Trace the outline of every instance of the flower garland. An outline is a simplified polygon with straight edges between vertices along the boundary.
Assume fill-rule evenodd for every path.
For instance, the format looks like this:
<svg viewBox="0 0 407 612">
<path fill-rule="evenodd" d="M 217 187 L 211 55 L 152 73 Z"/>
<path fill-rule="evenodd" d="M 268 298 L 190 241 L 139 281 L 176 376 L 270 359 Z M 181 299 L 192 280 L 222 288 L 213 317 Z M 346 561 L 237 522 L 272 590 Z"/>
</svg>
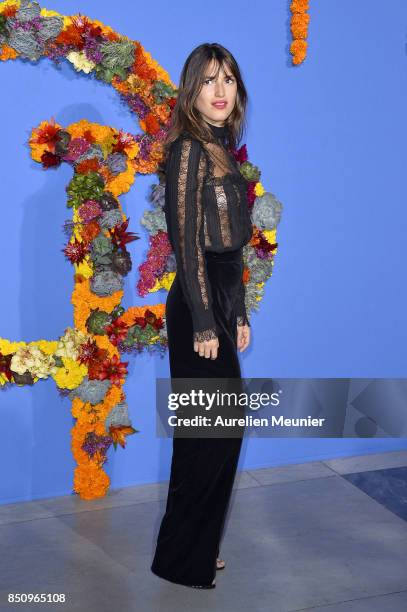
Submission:
<svg viewBox="0 0 407 612">
<path fill-rule="evenodd" d="M 106 495 L 110 482 L 103 468 L 110 446 L 126 446 L 126 436 L 137 432 L 131 424 L 123 390 L 128 364 L 121 356 L 126 352 L 157 351 L 162 357 L 168 347 L 164 304 L 123 309 L 123 279 L 132 269 L 131 257 L 125 245 L 140 238 L 128 229 L 130 219 L 124 213 L 118 198 L 130 189 L 136 173 L 155 173 L 163 153 L 162 144 L 176 99 L 176 90 L 167 73 L 151 58 L 138 41 L 132 41 L 99 22 L 82 15 L 66 16 L 41 8 L 38 3 L 27 0 L 8 0 L 0 4 L 0 59 L 5 61 L 21 57 L 35 61 L 44 55 L 57 63 L 66 58 L 76 69 L 112 85 L 138 117 L 143 133 L 136 135 L 82 120 L 65 128 L 52 119 L 33 129 L 29 141 L 32 158 L 47 169 L 69 162 L 75 173 L 66 188 L 68 208 L 72 209 L 72 219 L 63 224 L 68 240 L 62 251 L 74 267 L 74 288 L 71 299 L 74 309 L 74 327 L 67 327 L 63 335 L 56 341 L 13 342 L 0 338 L 0 388 L 5 389 L 12 385 L 31 385 L 42 379 L 52 377 L 62 395 L 68 395 L 72 401 L 72 414 L 76 421 L 72 431 L 72 451 L 77 465 L 74 475 L 74 492 L 86 500 Z M 253 225 L 253 237 L 244 250 L 247 311 L 258 309 L 266 281 L 271 275 L 277 248 L 276 233 L 282 206 L 271 192 L 265 192 L 260 180 L 261 171 L 248 160 L 247 149 L 244 145 L 233 153 L 248 184 L 248 199 Z M 163 185 L 153 185 L 150 198 L 154 209 L 144 212 L 141 222 L 150 233 L 150 245 L 146 261 L 139 266 L 138 294 L 144 296 L 162 288 L 168 291 L 175 276 L 175 258 L 169 243 L 165 221 Z"/>
<path fill-rule="evenodd" d="M 290 46 L 290 52 L 293 57 L 292 61 L 295 66 L 301 63 L 305 60 L 307 49 L 307 42 L 308 28 L 310 17 L 306 11 L 309 10 L 309 0 L 292 0 L 290 7 L 291 14 L 290 27 L 293 40 Z"/>
</svg>

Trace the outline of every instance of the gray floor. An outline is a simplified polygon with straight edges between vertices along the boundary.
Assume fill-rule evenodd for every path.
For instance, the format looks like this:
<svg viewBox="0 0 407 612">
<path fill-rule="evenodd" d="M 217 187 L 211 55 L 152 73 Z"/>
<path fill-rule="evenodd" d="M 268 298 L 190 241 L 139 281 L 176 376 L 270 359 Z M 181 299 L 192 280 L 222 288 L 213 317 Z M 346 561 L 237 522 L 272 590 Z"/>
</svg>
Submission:
<svg viewBox="0 0 407 612">
<path fill-rule="evenodd" d="M 105 499 L 86 502 L 75 496 L 0 506 L 0 610 L 35 610 L 52 609 L 109 612 L 119 610 L 141 612 L 165 611 L 280 612 L 315 610 L 319 612 L 348 612 L 405 611 L 407 606 L 407 522 L 402 518 L 407 504 L 407 481 L 401 491 L 403 468 L 407 467 L 407 452 L 392 452 L 243 472 L 237 476 L 221 551 L 228 567 L 217 573 L 217 587 L 212 590 L 197 590 L 170 583 L 153 575 L 149 569 L 154 547 L 154 541 L 164 507 L 168 483 L 110 491 Z M 66 593 L 66 604 L 7 604 L 7 595 L 11 593 Z M 387 469 L 392 476 L 393 485 L 383 489 Z M 395 491 L 399 497 L 395 504 Z"/>
</svg>

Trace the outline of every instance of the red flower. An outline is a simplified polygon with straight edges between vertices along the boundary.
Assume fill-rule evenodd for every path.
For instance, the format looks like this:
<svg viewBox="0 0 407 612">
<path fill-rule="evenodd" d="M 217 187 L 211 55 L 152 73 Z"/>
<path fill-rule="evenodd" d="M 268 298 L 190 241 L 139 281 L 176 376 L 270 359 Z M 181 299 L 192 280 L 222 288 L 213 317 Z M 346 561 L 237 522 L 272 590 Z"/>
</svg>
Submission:
<svg viewBox="0 0 407 612">
<path fill-rule="evenodd" d="M 111 343 L 117 346 L 119 341 L 126 338 L 128 330 L 128 326 L 125 322 L 118 319 L 115 319 L 112 324 L 105 326 L 104 330 L 105 329 Z"/>
<path fill-rule="evenodd" d="M 235 150 L 233 150 L 233 154 L 236 160 L 239 164 L 241 164 L 248 160 L 248 156 L 246 144 L 243 144 L 239 149 Z"/>
<path fill-rule="evenodd" d="M 145 312 L 143 317 L 135 317 L 134 323 L 143 329 L 149 324 L 153 326 L 156 331 L 164 327 L 164 323 L 162 318 L 156 316 L 154 312 L 153 312 L 147 308 Z"/>
<path fill-rule="evenodd" d="M 78 51 L 82 50 L 85 43 L 82 37 L 82 33 L 76 28 L 74 24 L 69 24 L 67 28 L 61 31 L 55 40 L 56 45 L 65 45 L 74 47 Z"/>
<path fill-rule="evenodd" d="M 156 314 L 148 309 L 146 309 L 145 314 L 145 318 L 146 322 L 150 324 L 157 330 L 161 329 L 162 328 L 164 324 L 162 318 L 159 318 L 155 315 Z"/>
<path fill-rule="evenodd" d="M 134 143 L 134 139 L 132 135 L 128 133 L 124 132 L 120 129 L 119 133 L 116 136 L 116 141 L 112 148 L 112 152 L 121 152 L 125 151 L 126 147 Z"/>
<path fill-rule="evenodd" d="M 104 360 L 108 359 L 109 354 L 107 349 L 103 349 L 97 348 L 96 354 L 88 364 L 88 377 L 90 380 L 99 379 L 99 375 L 102 369 Z"/>
<path fill-rule="evenodd" d="M 248 204 L 250 208 L 252 207 L 257 196 L 256 197 L 255 189 L 256 185 L 256 181 L 250 181 L 249 183 L 248 181 L 247 192 L 247 198 Z"/>
<path fill-rule="evenodd" d="M 144 117 L 144 121 L 146 126 L 146 132 L 149 134 L 154 135 L 158 133 L 161 127 L 157 119 L 151 112 Z M 138 74 L 140 77 L 139 73 Z"/>
<path fill-rule="evenodd" d="M 254 246 L 257 256 L 263 259 L 268 258 L 272 258 L 274 250 L 278 247 L 278 243 L 274 243 L 270 244 L 266 239 L 261 231 L 257 229 L 257 231 L 254 235 L 251 240 L 251 244 Z"/>
<path fill-rule="evenodd" d="M 32 137 L 31 142 L 38 144 L 48 144 L 51 151 L 54 151 L 56 143 L 58 139 L 58 133 L 61 128 L 56 125 L 55 119 L 53 116 L 50 121 L 40 128 L 35 128 L 33 131 L 34 133 Z"/>
<path fill-rule="evenodd" d="M 0 352 L 0 373 L 4 374 L 9 381 L 11 381 L 13 374 L 10 368 L 11 361 L 12 359 L 12 355 L 4 355 Z"/>
<path fill-rule="evenodd" d="M 93 360 L 95 360 L 98 354 L 98 346 L 94 340 L 88 339 L 86 342 L 80 345 L 80 349 L 78 359 L 81 364 L 86 363 L 84 364 L 89 364 Z"/>
<path fill-rule="evenodd" d="M 112 359 L 105 359 L 101 362 L 98 374 L 97 379 L 102 380 L 108 379 L 117 386 L 120 386 L 121 380 L 127 373 L 127 368 L 128 362 L 121 362 L 117 355 L 113 355 Z"/>
<path fill-rule="evenodd" d="M 102 35 L 103 34 L 102 29 L 98 26 L 91 23 L 91 24 L 88 25 L 87 29 L 87 33 L 88 35 L 96 38 L 97 37 Z"/>
<path fill-rule="evenodd" d="M 99 224 L 96 220 L 92 220 L 85 224 L 84 225 L 81 231 L 81 236 L 85 242 L 89 243 L 100 233 L 100 229 L 101 229 Z"/>
<path fill-rule="evenodd" d="M 77 163 L 75 168 L 77 173 L 84 174 L 85 174 L 91 171 L 98 171 L 100 167 L 100 164 L 97 158 L 89 158 L 91 159 L 84 160 L 78 163 Z"/>
<path fill-rule="evenodd" d="M 135 233 L 126 231 L 130 220 L 130 217 L 125 220 L 127 221 L 117 223 L 113 228 L 109 229 L 109 233 L 113 243 L 116 247 L 124 249 L 126 244 L 130 242 L 139 238 Z"/>
<path fill-rule="evenodd" d="M 94 143 L 96 142 L 96 138 L 93 135 L 90 129 L 86 129 L 84 132 L 82 137 L 88 141 L 90 143 Z"/>
<path fill-rule="evenodd" d="M 85 38 L 88 33 L 94 36 L 97 31 L 94 29 L 99 26 L 94 26 L 87 17 L 79 13 L 71 18 L 72 23 L 58 35 L 55 42 L 59 45 L 67 45 L 75 47 L 78 50 L 82 50 L 85 44 Z"/>
<path fill-rule="evenodd" d="M 49 151 L 45 151 L 41 156 L 41 161 L 44 168 L 46 168 L 58 166 L 61 164 L 61 158 L 53 153 Z"/>
<path fill-rule="evenodd" d="M 83 260 L 85 256 L 89 251 L 89 244 L 84 242 L 79 242 L 75 236 L 75 242 L 69 242 L 64 249 L 62 249 L 68 259 L 73 263 L 79 263 Z"/>
</svg>

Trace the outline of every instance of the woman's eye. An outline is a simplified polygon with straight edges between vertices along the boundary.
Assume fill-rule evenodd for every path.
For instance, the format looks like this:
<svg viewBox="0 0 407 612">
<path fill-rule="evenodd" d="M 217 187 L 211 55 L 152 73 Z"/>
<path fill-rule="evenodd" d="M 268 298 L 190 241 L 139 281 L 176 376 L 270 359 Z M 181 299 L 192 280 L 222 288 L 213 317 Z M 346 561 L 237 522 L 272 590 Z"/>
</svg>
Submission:
<svg viewBox="0 0 407 612">
<path fill-rule="evenodd" d="M 214 82 L 214 80 L 209 78 L 204 80 L 204 84 L 210 84 Z M 234 78 L 232 77 L 226 77 L 226 80 L 233 83 L 234 82 Z"/>
</svg>

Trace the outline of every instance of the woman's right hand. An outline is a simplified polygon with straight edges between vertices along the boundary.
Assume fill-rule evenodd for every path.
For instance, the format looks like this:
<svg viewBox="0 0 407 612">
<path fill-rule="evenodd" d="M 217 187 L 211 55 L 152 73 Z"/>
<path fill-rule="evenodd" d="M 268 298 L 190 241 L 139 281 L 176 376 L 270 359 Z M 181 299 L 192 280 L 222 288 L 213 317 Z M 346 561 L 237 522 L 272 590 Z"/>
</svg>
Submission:
<svg viewBox="0 0 407 612">
<path fill-rule="evenodd" d="M 194 351 L 198 352 L 201 357 L 216 359 L 218 354 L 219 342 L 218 338 L 213 338 L 213 339 L 202 341 L 194 341 Z"/>
</svg>

